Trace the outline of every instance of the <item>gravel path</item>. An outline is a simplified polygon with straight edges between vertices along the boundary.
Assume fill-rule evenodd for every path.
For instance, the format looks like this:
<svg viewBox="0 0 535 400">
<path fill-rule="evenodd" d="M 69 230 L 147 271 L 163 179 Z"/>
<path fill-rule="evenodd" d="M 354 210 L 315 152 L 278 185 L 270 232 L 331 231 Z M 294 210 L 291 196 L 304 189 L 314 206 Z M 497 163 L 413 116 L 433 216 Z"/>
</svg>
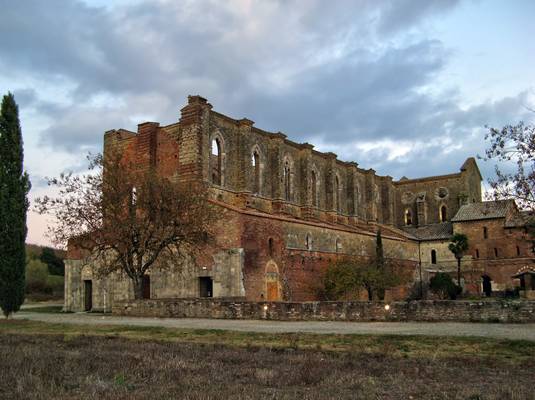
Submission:
<svg viewBox="0 0 535 400">
<path fill-rule="evenodd" d="M 466 323 L 452 323 L 448 322 L 438 323 L 410 322 L 326 322 L 311 321 L 301 322 L 250 320 L 196 319 L 144 318 L 115 316 L 99 314 L 76 313 L 70 314 L 56 314 L 32 313 L 30 307 L 24 311 L 16 314 L 14 318 L 54 323 L 105 325 L 142 326 L 188 329 L 213 329 L 252 332 L 277 333 L 288 332 L 301 332 L 323 334 L 383 334 L 406 335 L 457 336 L 471 336 L 504 339 L 518 339 L 535 341 L 535 324 Z"/>
</svg>

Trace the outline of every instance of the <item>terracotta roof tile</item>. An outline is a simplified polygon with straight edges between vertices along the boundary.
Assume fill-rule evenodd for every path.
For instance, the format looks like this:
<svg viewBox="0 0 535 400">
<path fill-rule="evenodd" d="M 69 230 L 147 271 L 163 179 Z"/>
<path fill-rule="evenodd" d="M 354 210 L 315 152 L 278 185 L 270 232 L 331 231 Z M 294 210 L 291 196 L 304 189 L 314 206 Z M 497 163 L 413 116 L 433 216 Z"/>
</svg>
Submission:
<svg viewBox="0 0 535 400">
<path fill-rule="evenodd" d="M 452 237 L 453 233 L 452 224 L 449 222 L 443 222 L 445 223 L 440 223 L 422 226 L 423 227 L 404 227 L 403 230 L 413 236 L 419 240 L 448 240 Z"/>
</svg>

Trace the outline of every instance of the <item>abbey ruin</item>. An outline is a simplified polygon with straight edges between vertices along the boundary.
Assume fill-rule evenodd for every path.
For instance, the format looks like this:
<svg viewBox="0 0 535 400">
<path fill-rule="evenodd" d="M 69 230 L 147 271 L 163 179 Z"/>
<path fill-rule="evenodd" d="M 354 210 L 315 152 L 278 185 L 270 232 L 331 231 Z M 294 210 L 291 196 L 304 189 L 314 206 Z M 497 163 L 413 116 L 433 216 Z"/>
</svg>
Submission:
<svg viewBox="0 0 535 400">
<path fill-rule="evenodd" d="M 279 132 L 275 133 L 259 129 L 248 119 L 234 119 L 214 111 L 205 98 L 189 95 L 187 106 L 182 108 L 179 121 L 166 127 L 153 122 L 140 123 L 137 133 L 122 129 L 107 131 L 104 136 L 104 152 L 117 148 L 137 164 L 155 168 L 158 173 L 184 183 L 194 180 L 208 183 L 211 198 L 225 216 L 215 244 L 206 250 L 203 262 L 180 272 L 152 270 L 147 278 L 146 297 L 155 298 L 214 297 L 275 301 L 285 300 L 300 301 L 315 300 L 324 270 L 340 257 L 350 255 L 365 260 L 374 255 L 376 231 L 381 230 L 386 257 L 397 261 L 407 282 L 389 291 L 389 299 L 405 299 L 410 286 L 421 277 L 425 280 L 438 271 L 454 271 L 457 263 L 447 247 L 453 232 L 466 233 L 471 246 L 463 261 L 463 287 L 469 293 L 490 295 L 513 288 L 518 283 L 513 276 L 522 268 L 533 263 L 533 250 L 525 229 L 525 216 L 512 201 L 482 202 L 481 177 L 475 158 L 468 158 L 457 172 L 445 175 L 411 179 L 377 175 L 373 169 L 362 169 L 357 163 L 340 161 L 335 154 L 316 151 L 313 145 L 295 143 Z M 75 248 L 69 248 L 66 275 L 65 309 L 74 311 L 88 309 L 109 310 L 115 300 L 132 298 L 133 290 L 129 281 L 119 277 L 99 278 Z"/>
</svg>

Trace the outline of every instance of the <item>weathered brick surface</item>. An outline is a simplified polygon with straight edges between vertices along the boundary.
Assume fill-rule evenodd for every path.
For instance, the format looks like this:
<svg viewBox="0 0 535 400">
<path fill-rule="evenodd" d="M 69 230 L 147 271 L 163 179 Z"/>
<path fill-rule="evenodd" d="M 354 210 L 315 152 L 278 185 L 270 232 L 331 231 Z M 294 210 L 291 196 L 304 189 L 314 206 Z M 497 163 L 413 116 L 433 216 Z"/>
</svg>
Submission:
<svg viewBox="0 0 535 400">
<path fill-rule="evenodd" d="M 406 283 L 388 293 L 392 299 L 405 299 L 409 285 L 419 276 L 420 264 L 426 279 L 435 268 L 429 260 L 430 250 L 437 250 L 441 265 L 454 272 L 456 263 L 447 249 L 448 240 L 431 242 L 419 241 L 403 231 L 405 211 L 410 208 L 414 226 L 440 222 L 440 206 L 447 206 L 447 220 L 451 219 L 463 202 L 481 202 L 481 177 L 474 159 L 468 159 L 458 173 L 427 178 L 395 181 L 389 176 L 380 176 L 372 169 L 362 169 L 356 163 L 338 160 L 336 154 L 317 152 L 311 144 L 293 142 L 280 132 L 269 132 L 259 129 L 248 119 L 234 119 L 213 111 L 211 105 L 201 96 L 189 96 L 187 105 L 180 110 L 180 121 L 165 127 L 153 122 L 140 123 L 137 133 L 121 129 L 109 131 L 104 135 L 104 155 L 114 150 L 122 152 L 126 165 L 142 169 L 154 167 L 158 173 L 182 184 L 201 182 L 209 188 L 211 199 L 221 210 L 221 222 L 214 227 L 215 243 L 202 249 L 201 256 L 187 265 L 184 271 L 161 272 L 156 266 L 151 273 L 151 297 L 195 297 L 200 295 L 199 277 L 211 277 L 214 283 L 214 295 L 222 297 L 241 295 L 252 301 L 278 300 L 299 301 L 317 300 L 323 275 L 329 265 L 342 257 L 351 256 L 366 262 L 375 254 L 375 232 L 381 228 L 386 258 L 394 259 L 399 266 L 396 273 L 402 275 Z M 513 286 L 512 274 L 521 266 L 534 261 L 522 229 L 513 229 L 510 233 L 497 223 L 489 224 L 489 240 L 480 239 L 481 222 L 455 224 L 455 230 L 467 233 L 471 244 L 470 252 L 463 260 L 463 275 L 469 292 L 481 293 L 481 275 L 490 275 L 497 291 Z M 75 288 L 72 296 L 83 296 L 77 262 L 84 257 L 74 244 L 69 246 L 68 259 L 73 260 L 70 287 Z M 98 297 L 132 298 L 132 288 L 124 283 L 117 286 L 124 289 L 121 293 L 98 281 Z M 218 140 L 220 147 L 219 157 L 212 154 L 212 140 Z M 71 301 L 73 311 L 80 309 L 81 299 Z M 493 257 L 494 248 L 499 248 L 499 257 Z M 481 255 L 476 259 L 474 255 L 476 247 Z M 240 292 L 236 279 L 242 279 Z M 257 164 L 253 166 L 253 153 Z"/>
<path fill-rule="evenodd" d="M 531 323 L 535 322 L 535 301 L 487 301 L 483 302 L 473 301 L 434 301 L 396 302 L 388 303 L 389 309 L 385 308 L 386 303 L 366 302 L 252 302 L 235 299 L 162 299 L 158 300 L 124 301 L 114 303 L 113 313 L 117 315 L 132 316 L 178 318 L 260 319 L 291 321 L 424 321 L 428 322 L 445 321 L 472 322 L 500 322 Z"/>
</svg>

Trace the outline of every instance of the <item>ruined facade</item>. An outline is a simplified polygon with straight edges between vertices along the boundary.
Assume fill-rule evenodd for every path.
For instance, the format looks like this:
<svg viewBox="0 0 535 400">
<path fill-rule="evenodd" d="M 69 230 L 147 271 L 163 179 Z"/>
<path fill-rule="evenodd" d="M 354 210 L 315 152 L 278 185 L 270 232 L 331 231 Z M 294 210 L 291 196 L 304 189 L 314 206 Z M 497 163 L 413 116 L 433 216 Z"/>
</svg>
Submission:
<svg viewBox="0 0 535 400">
<path fill-rule="evenodd" d="M 211 201 L 222 209 L 224 223 L 217 227 L 216 243 L 205 251 L 202 261 L 176 272 L 152 270 L 147 279 L 147 297 L 156 298 L 212 296 L 217 297 L 239 297 L 251 300 L 312 300 L 316 298 L 323 273 L 329 264 L 346 255 L 368 259 L 374 255 L 376 230 L 381 229 L 386 257 L 396 261 L 407 282 L 433 272 L 436 264 L 448 265 L 452 258 L 444 248 L 454 229 L 471 233 L 472 222 L 451 222 L 461 209 L 472 204 L 481 204 L 481 176 L 474 158 L 468 158 L 457 173 L 420 179 L 393 180 L 390 176 L 377 175 L 373 169 L 361 169 L 357 163 L 340 161 L 335 154 L 315 151 L 313 145 L 291 142 L 284 134 L 260 130 L 248 119 L 237 120 L 213 111 L 211 105 L 201 96 L 190 96 L 177 123 L 165 126 L 150 122 L 139 124 L 137 133 L 120 129 L 106 132 L 104 136 L 104 154 L 114 148 L 139 166 L 154 167 L 160 174 L 183 184 L 193 181 L 203 181 L 209 188 Z M 85 264 L 75 248 L 69 248 L 66 276 L 66 310 L 94 309 L 111 309 L 114 300 L 133 297 L 133 290 L 127 278 L 116 275 L 100 280 L 93 273 L 94 266 Z M 408 284 L 390 291 L 391 298 L 403 298 L 406 294 Z M 469 254 L 464 259 L 467 270 L 483 262 Z M 521 263 L 530 261 L 532 254 L 523 243 L 523 250 Z M 504 285 L 513 284 L 507 273 L 499 276 Z M 479 290 L 480 283 L 474 281 L 472 289 Z M 525 241 L 525 236 L 520 235 L 513 240 Z M 434 260 L 428 259 L 431 251 L 435 252 Z"/>
</svg>

